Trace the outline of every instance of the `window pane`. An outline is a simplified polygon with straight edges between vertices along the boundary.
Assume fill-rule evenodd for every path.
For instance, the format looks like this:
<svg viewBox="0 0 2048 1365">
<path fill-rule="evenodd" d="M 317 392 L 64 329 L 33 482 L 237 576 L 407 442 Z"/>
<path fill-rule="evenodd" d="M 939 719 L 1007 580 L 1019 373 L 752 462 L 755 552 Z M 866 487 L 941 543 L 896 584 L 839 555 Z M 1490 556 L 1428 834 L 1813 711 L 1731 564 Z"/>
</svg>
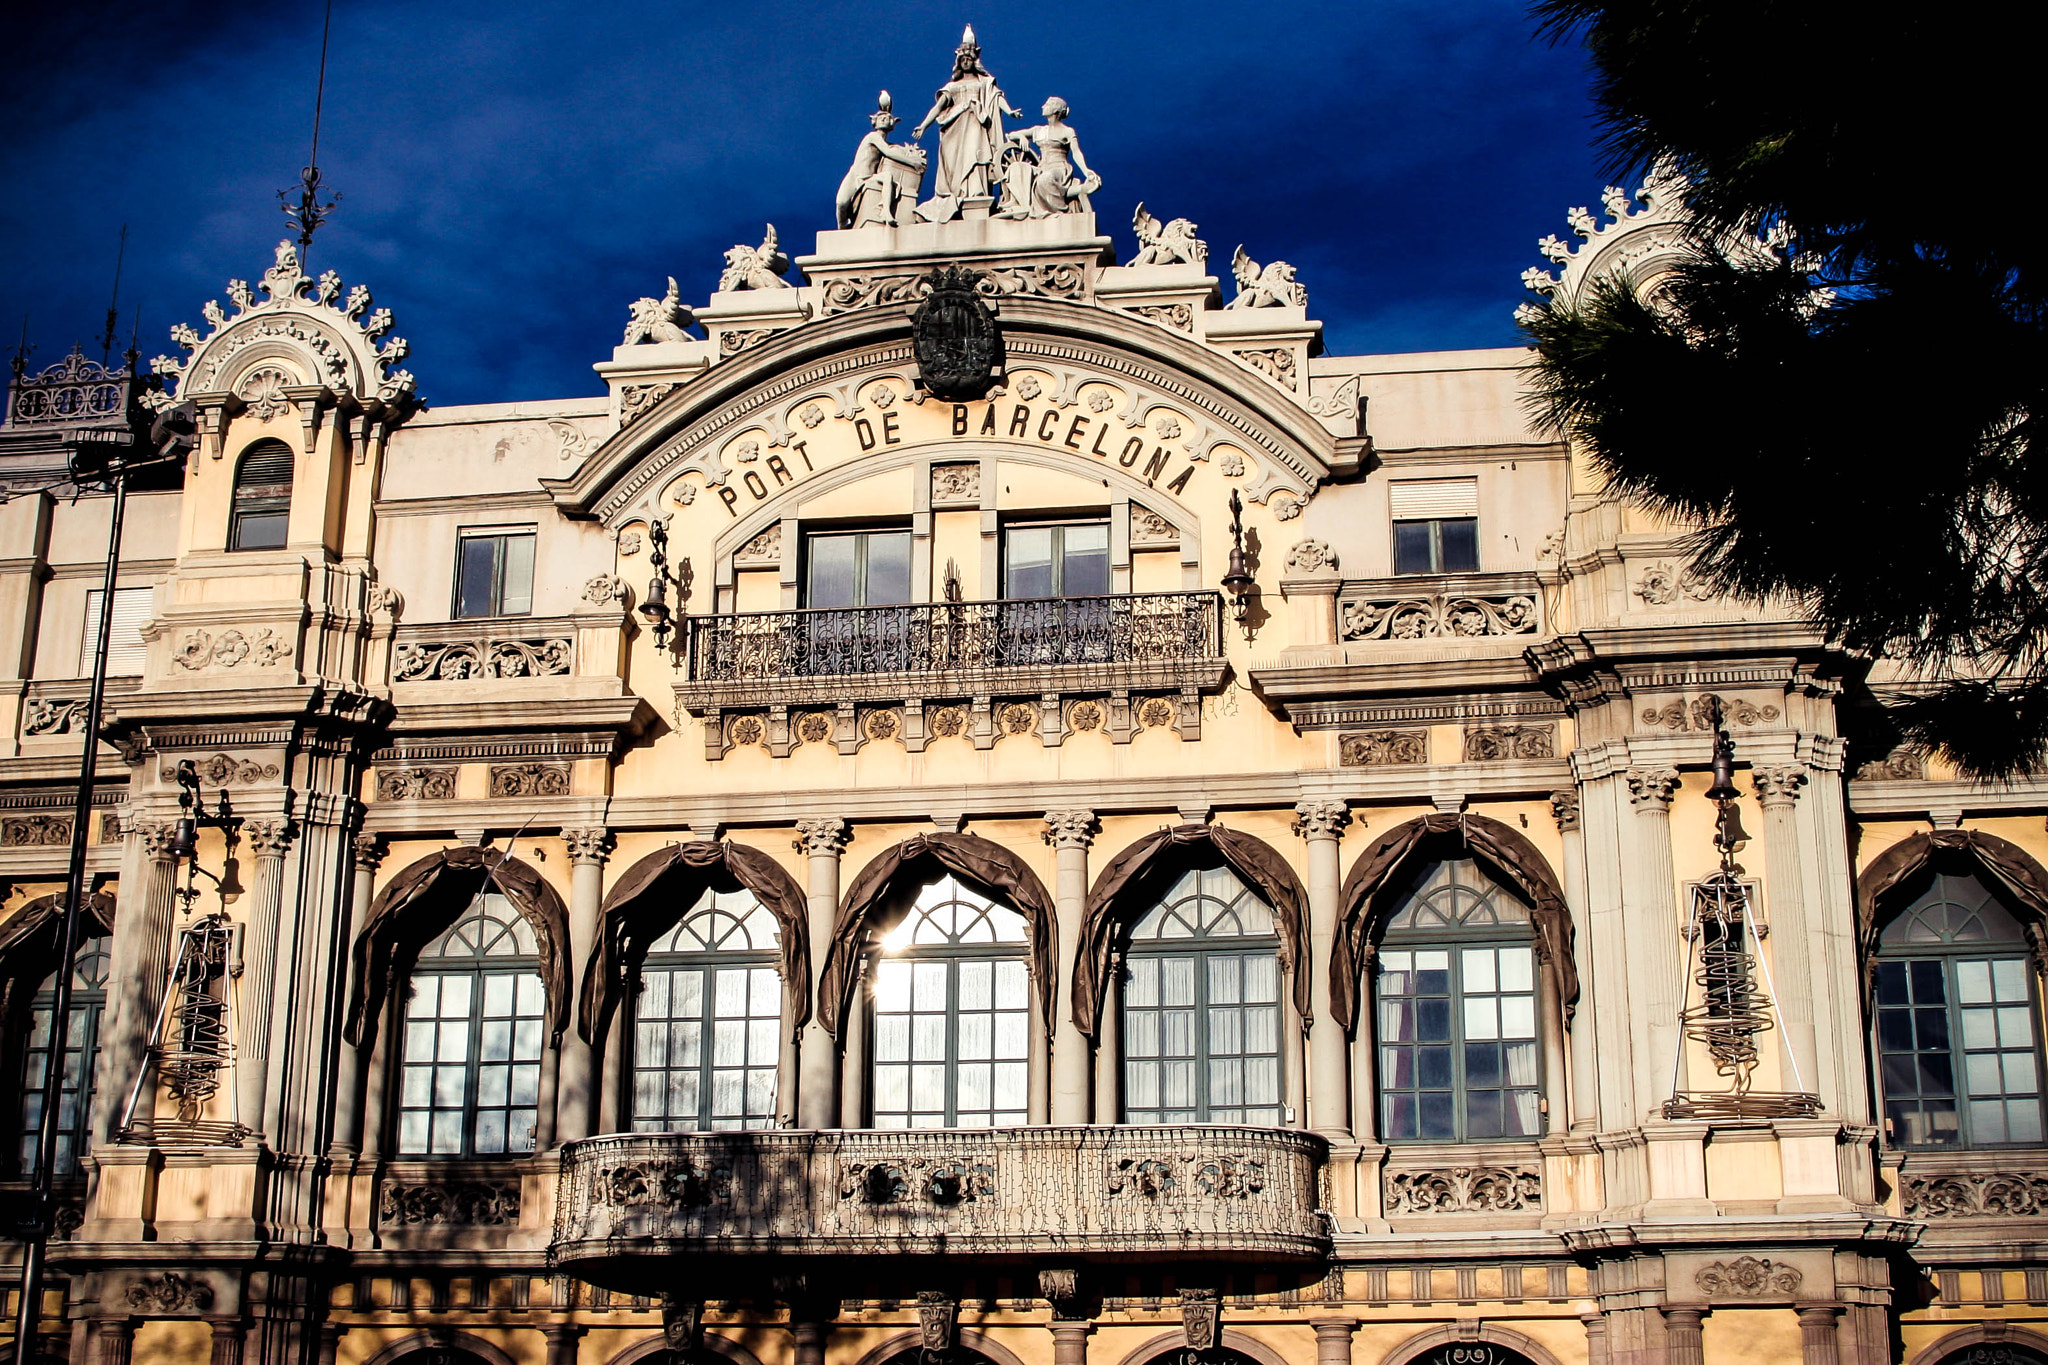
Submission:
<svg viewBox="0 0 2048 1365">
<path fill-rule="evenodd" d="M 1053 551 L 1053 527 L 1013 527 L 1005 531 L 1005 557 L 1004 596 L 1015 599 L 1041 598 L 1054 596 Z"/>
<path fill-rule="evenodd" d="M 1061 561 L 1059 594 L 1066 597 L 1106 595 L 1109 591 L 1108 525 L 1097 523 L 1062 527 L 1063 551 Z"/>
<path fill-rule="evenodd" d="M 1394 527 L 1394 570 L 1396 574 L 1417 574 L 1434 572 L 1431 530 L 1433 525 L 1428 522 L 1395 522 Z"/>
<path fill-rule="evenodd" d="M 907 531 L 866 533 L 866 565 L 863 602 L 867 605 L 891 605 L 907 603 L 910 599 L 911 536 Z"/>
<path fill-rule="evenodd" d="M 457 602 L 456 614 L 459 618 L 484 617 L 494 614 L 494 592 L 500 544 L 496 537 L 477 536 L 462 538 L 459 543 Z"/>
<path fill-rule="evenodd" d="M 247 511 L 238 513 L 235 518 L 235 530 L 232 548 L 236 550 L 262 550 L 283 548 L 287 542 L 288 511 Z"/>
<path fill-rule="evenodd" d="M 507 615 L 527 614 L 531 612 L 536 537 L 531 534 L 505 536 L 504 543 L 500 600 L 496 614 Z"/>
<path fill-rule="evenodd" d="M 852 535 L 811 535 L 807 539 L 808 587 L 805 605 L 815 608 L 840 608 L 857 605 L 856 561 L 859 537 Z"/>
<path fill-rule="evenodd" d="M 1441 573 L 1477 572 L 1479 567 L 1477 524 L 1476 519 L 1452 519 L 1437 522 L 1441 555 Z"/>
</svg>

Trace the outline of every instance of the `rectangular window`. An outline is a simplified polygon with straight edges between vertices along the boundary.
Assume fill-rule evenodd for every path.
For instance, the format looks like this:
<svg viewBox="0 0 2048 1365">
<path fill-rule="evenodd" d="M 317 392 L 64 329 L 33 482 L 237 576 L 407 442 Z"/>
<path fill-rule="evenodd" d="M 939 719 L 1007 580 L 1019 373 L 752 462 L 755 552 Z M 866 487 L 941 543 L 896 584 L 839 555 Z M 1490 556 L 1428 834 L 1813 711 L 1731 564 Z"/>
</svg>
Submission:
<svg viewBox="0 0 2048 1365">
<path fill-rule="evenodd" d="M 95 1003 L 73 1004 L 62 1057 L 55 1174 L 60 1177 L 76 1175 L 88 1135 L 86 1117 L 90 1110 L 102 1006 Z M 21 1112 L 23 1128 L 19 1169 L 25 1176 L 33 1173 L 38 1163 L 40 1127 L 45 1096 L 43 1085 L 52 1044 L 53 1000 L 38 999 L 33 1006 L 25 1057 Z"/>
<path fill-rule="evenodd" d="M 106 674 L 111 677 L 138 676 L 144 672 L 147 645 L 140 631 L 151 617 L 153 590 L 147 587 L 116 589 Z M 104 598 L 103 590 L 93 589 L 88 594 L 78 676 L 87 677 L 92 673 Z"/>
<path fill-rule="evenodd" d="M 1479 571 L 1477 520 L 1477 482 L 1476 478 L 1392 481 L 1389 488 L 1394 547 L 1395 574 L 1438 574 Z"/>
<path fill-rule="evenodd" d="M 2022 958 L 1885 960 L 1878 964 L 1878 1038 L 1886 1111 L 1892 1142 L 1907 1148 L 2038 1144 L 2043 1137 L 2042 1100 L 2026 965 Z"/>
<path fill-rule="evenodd" d="M 1124 988 L 1125 1122 L 1142 1124 L 1210 1123 L 1277 1124 L 1281 1121 L 1277 958 L 1270 950 L 1257 953 L 1147 954 L 1129 957 Z"/>
<path fill-rule="evenodd" d="M 405 1011 L 397 1146 L 401 1155 L 461 1156 L 527 1152 L 534 1150 L 545 996 L 540 977 L 533 973 L 421 973 L 415 975 Z"/>
<path fill-rule="evenodd" d="M 1028 972 L 1022 961 L 989 959 L 943 960 L 884 959 L 876 972 L 873 1014 L 873 1126 L 879 1129 L 1016 1126 L 1027 1122 L 1028 1078 Z"/>
<path fill-rule="evenodd" d="M 1109 593 L 1109 527 L 1106 520 L 1047 525 L 1018 525 L 1005 528 L 1003 539 L 1003 597 L 1010 599 L 1101 596 Z"/>
<path fill-rule="evenodd" d="M 529 531 L 465 531 L 460 535 L 456 576 L 455 616 L 461 619 L 531 614 L 536 535 Z"/>
<path fill-rule="evenodd" d="M 824 609 L 904 604 L 910 601 L 911 561 L 911 535 L 906 529 L 848 532 L 812 532 L 805 537 L 806 579 L 805 606 Z"/>
<path fill-rule="evenodd" d="M 1388 1139 L 1451 1141 L 1538 1136 L 1538 1054 L 1532 950 L 1524 945 L 1382 950 L 1377 986 L 1381 1036 L 1381 1091 L 1385 1135 Z"/>
<path fill-rule="evenodd" d="M 634 1012 L 633 1129 L 644 1132 L 755 1130 L 774 1127 L 781 1004 L 779 977 L 772 967 L 723 966 L 644 970 Z"/>
</svg>

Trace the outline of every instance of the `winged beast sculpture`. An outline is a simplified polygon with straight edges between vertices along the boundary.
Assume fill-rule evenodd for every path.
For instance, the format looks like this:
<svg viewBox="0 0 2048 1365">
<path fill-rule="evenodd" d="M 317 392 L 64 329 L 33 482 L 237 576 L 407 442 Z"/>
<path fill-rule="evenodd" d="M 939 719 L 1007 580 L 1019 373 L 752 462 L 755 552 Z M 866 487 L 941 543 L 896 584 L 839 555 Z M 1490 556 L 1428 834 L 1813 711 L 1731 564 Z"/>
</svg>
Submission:
<svg viewBox="0 0 2048 1365">
<path fill-rule="evenodd" d="M 718 288 L 721 292 L 748 289 L 775 289 L 793 287 L 779 275 L 789 267 L 789 259 L 778 250 L 778 235 L 773 224 L 767 224 L 765 239 L 759 247 L 736 245 L 725 252 L 726 267 L 720 278 Z"/>
<path fill-rule="evenodd" d="M 1196 237 L 1197 225 L 1187 218 L 1178 218 L 1162 225 L 1158 219 L 1148 213 L 1141 201 L 1134 212 L 1133 226 L 1141 249 L 1130 262 L 1130 266 L 1185 264 L 1201 265 L 1206 262 L 1207 244 Z"/>
<path fill-rule="evenodd" d="M 694 323 L 694 313 L 680 301 L 678 285 L 674 277 L 669 277 L 667 294 L 661 298 L 642 297 L 631 305 L 629 323 L 626 328 L 622 345 L 686 341 L 691 340 L 684 329 Z"/>
<path fill-rule="evenodd" d="M 1239 286 L 1237 294 L 1227 308 L 1306 306 L 1306 288 L 1295 279 L 1294 268 L 1284 261 L 1277 261 L 1262 267 L 1250 259 L 1241 244 L 1233 255 L 1232 270 Z"/>
</svg>

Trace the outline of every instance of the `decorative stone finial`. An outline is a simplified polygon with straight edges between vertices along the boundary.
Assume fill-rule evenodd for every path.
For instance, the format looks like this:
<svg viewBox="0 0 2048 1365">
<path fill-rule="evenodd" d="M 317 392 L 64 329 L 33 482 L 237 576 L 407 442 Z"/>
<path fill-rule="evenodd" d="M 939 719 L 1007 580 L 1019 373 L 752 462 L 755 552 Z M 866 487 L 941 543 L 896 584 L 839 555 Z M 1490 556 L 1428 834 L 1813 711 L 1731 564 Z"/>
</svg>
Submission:
<svg viewBox="0 0 2048 1365">
<path fill-rule="evenodd" d="M 644 297 L 631 304 L 631 319 L 625 331 L 622 345 L 686 341 L 690 339 L 684 329 L 694 324 L 694 313 L 680 301 L 678 284 L 674 277 L 669 277 L 667 294 L 661 298 Z"/>
<path fill-rule="evenodd" d="M 766 227 L 764 240 L 758 248 L 737 244 L 725 252 L 726 267 L 721 276 L 718 287 L 721 292 L 740 290 L 787 289 L 793 287 L 779 276 L 790 267 L 788 258 L 779 251 L 777 231 L 771 222 Z"/>
<path fill-rule="evenodd" d="M 1133 226 L 1141 249 L 1129 263 L 1133 267 L 1153 265 L 1189 264 L 1204 265 L 1207 257 L 1207 244 L 1194 236 L 1199 227 L 1188 218 L 1177 218 L 1163 225 L 1147 211 L 1141 201 L 1134 212 Z"/>
<path fill-rule="evenodd" d="M 1238 284 L 1238 292 L 1227 308 L 1232 309 L 1264 307 L 1305 307 L 1307 299 L 1305 286 L 1296 281 L 1293 266 L 1283 261 L 1275 261 L 1263 267 L 1250 259 L 1241 244 L 1233 255 L 1232 270 Z"/>
</svg>

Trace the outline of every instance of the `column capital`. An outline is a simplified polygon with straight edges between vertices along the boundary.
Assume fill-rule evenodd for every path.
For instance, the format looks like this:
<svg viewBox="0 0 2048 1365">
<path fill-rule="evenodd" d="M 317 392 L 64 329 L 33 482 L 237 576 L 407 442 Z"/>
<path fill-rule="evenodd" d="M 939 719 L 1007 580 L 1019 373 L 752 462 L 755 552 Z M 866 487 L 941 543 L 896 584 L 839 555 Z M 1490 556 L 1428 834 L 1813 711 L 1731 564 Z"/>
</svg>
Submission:
<svg viewBox="0 0 2048 1365">
<path fill-rule="evenodd" d="M 1293 828 L 1298 836 L 1311 841 L 1337 839 L 1350 818 L 1347 804 L 1343 800 L 1318 798 L 1299 801 L 1295 807 L 1297 818 Z"/>
<path fill-rule="evenodd" d="M 140 819 L 131 819 L 123 823 L 123 832 L 138 838 L 147 857 L 153 860 L 169 862 L 174 860 L 172 846 L 176 833 L 176 823 L 172 821 Z"/>
<path fill-rule="evenodd" d="M 1047 828 L 1042 837 L 1046 843 L 1058 849 L 1089 849 L 1097 829 L 1095 812 L 1085 810 L 1061 810 L 1049 812 L 1043 817 Z"/>
<path fill-rule="evenodd" d="M 1806 766 L 1794 764 L 1753 769 L 1751 775 L 1756 795 L 1765 809 L 1783 808 L 1788 809 L 1795 804 L 1803 788 L 1811 780 Z"/>
<path fill-rule="evenodd" d="M 256 857 L 282 859 L 297 829 L 289 819 L 252 819 L 244 821 L 240 829 L 241 837 L 247 841 Z"/>
<path fill-rule="evenodd" d="M 1567 788 L 1551 792 L 1549 799 L 1554 819 L 1560 832 L 1576 831 L 1581 828 L 1580 795 L 1576 788 Z"/>
<path fill-rule="evenodd" d="M 793 845 L 796 850 L 812 857 L 826 856 L 839 857 L 850 837 L 850 827 L 844 819 L 837 817 L 820 817 L 798 820 L 795 825 L 798 835 Z"/>
<path fill-rule="evenodd" d="M 352 837 L 351 845 L 354 864 L 360 869 L 374 872 L 381 864 L 389 851 L 381 835 L 360 833 Z"/>
<path fill-rule="evenodd" d="M 1631 803 L 1640 810 L 1667 812 L 1680 782 L 1680 774 L 1673 767 L 1633 769 L 1625 772 Z"/>
<path fill-rule="evenodd" d="M 605 864 L 613 844 L 613 836 L 608 828 L 600 826 L 577 828 L 562 828 L 559 836 L 565 844 L 572 865 Z"/>
</svg>

